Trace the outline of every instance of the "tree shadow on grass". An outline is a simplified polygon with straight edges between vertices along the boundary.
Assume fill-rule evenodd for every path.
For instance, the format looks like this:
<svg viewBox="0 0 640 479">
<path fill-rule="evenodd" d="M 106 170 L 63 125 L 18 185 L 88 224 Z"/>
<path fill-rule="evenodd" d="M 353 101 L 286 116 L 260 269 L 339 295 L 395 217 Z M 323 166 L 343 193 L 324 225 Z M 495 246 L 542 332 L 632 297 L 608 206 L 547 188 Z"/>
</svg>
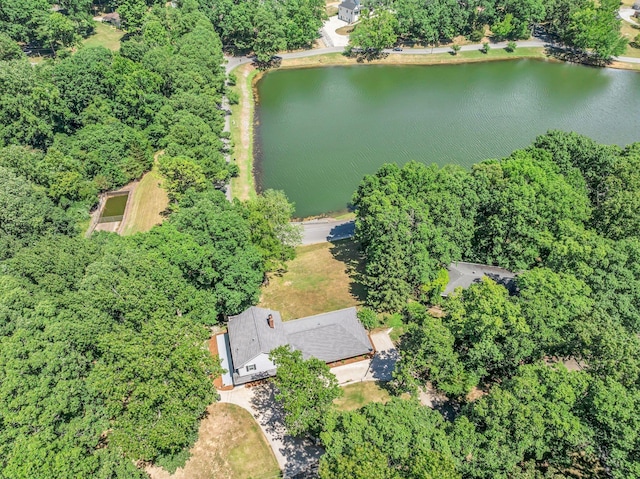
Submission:
<svg viewBox="0 0 640 479">
<path fill-rule="evenodd" d="M 284 471 L 284 477 L 290 478 L 295 477 L 305 477 L 303 473 L 316 469 L 319 458 L 324 451 L 310 440 L 305 438 L 298 438 L 288 435 L 284 421 L 285 414 L 280 404 L 275 398 L 276 390 L 275 386 L 270 380 L 253 388 L 253 396 L 250 401 L 252 406 L 257 413 L 256 420 L 261 424 L 268 435 L 280 442 L 279 451 L 286 460 Z"/>
<path fill-rule="evenodd" d="M 346 239 L 333 242 L 333 247 L 329 249 L 335 259 L 345 264 L 345 271 L 352 281 L 350 283 L 350 294 L 360 302 L 365 302 L 367 295 L 367 289 L 364 283 L 364 271 L 365 261 L 359 246 L 358 242 L 351 239 Z"/>
</svg>

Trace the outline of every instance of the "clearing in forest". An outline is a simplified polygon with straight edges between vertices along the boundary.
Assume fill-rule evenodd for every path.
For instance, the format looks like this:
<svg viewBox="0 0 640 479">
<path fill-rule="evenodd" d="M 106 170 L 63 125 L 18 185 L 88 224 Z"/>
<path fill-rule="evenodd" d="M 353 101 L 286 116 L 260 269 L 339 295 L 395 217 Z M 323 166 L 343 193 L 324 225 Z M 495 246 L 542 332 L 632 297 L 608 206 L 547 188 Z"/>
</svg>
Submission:
<svg viewBox="0 0 640 479">
<path fill-rule="evenodd" d="M 272 309 L 280 312 L 284 321 L 304 317 L 363 304 L 365 290 L 359 282 L 361 275 L 358 244 L 350 239 L 333 243 L 322 243 L 297 248 L 297 257 L 287 264 L 288 270 L 283 273 L 274 273 L 269 276 L 269 284 L 263 289 L 259 306 Z"/>
<path fill-rule="evenodd" d="M 345 385 L 343 388 L 344 395 L 334 401 L 338 409 L 342 411 L 349 411 L 358 409 L 372 402 L 378 402 L 385 403 L 390 400 L 391 396 L 387 391 L 380 386 L 378 382 L 368 381 Z"/>
<path fill-rule="evenodd" d="M 173 475 L 159 466 L 148 466 L 146 471 L 152 479 L 237 479 L 260 478 L 268 479 L 280 477 L 280 471 L 274 455 L 257 423 L 249 412 L 236 405 L 224 403 L 216 403 L 208 407 L 208 414 L 201 422 L 197 440 L 190 452 L 190 456 L 183 468 L 178 468 Z"/>
<path fill-rule="evenodd" d="M 100 22 L 95 21 L 95 33 L 83 40 L 83 45 L 86 47 L 91 47 L 102 46 L 110 50 L 115 51 L 120 50 L 120 41 L 124 34 L 123 30 L 118 30 L 113 26 Z"/>
<path fill-rule="evenodd" d="M 129 211 L 122 229 L 123 235 L 130 235 L 139 232 L 145 232 L 150 230 L 154 226 L 161 223 L 164 218 L 163 213 L 166 209 L 169 203 L 168 197 L 166 191 L 161 187 L 162 178 L 160 174 L 156 163 L 152 169 L 144 175 L 134 190 Z"/>
</svg>

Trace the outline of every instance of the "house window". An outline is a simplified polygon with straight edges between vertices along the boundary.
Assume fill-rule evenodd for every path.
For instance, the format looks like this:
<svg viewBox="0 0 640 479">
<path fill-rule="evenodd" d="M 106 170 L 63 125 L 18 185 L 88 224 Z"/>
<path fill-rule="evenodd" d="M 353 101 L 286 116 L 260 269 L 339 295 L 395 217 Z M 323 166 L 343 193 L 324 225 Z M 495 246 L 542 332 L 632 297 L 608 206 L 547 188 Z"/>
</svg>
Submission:
<svg viewBox="0 0 640 479">
<path fill-rule="evenodd" d="M 256 370 L 256 365 L 254 364 L 250 364 L 252 365 L 247 365 L 246 368 L 247 372 Z"/>
</svg>

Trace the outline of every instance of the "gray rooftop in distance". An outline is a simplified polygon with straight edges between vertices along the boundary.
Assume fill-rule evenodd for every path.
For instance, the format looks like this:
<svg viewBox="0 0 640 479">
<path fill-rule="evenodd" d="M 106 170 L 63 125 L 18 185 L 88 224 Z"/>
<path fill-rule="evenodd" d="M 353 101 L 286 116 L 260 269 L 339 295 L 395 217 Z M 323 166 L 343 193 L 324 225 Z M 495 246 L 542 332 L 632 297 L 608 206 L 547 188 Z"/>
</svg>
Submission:
<svg viewBox="0 0 640 479">
<path fill-rule="evenodd" d="M 288 343 L 283 327 L 280 312 L 258 307 L 252 307 L 238 315 L 229 317 L 228 330 L 234 369 L 242 368 L 248 362 L 262 353 L 268 354 L 274 349 Z M 268 324 L 268 314 L 273 314 L 275 328 L 270 328 Z"/>
<path fill-rule="evenodd" d="M 356 8 L 360 6 L 355 2 L 352 0 L 345 0 L 338 6 L 351 10 L 357 9 Z"/>
<path fill-rule="evenodd" d="M 287 322 L 283 324 L 289 343 L 293 348 L 302 352 L 304 359 L 315 357 L 326 362 L 331 362 L 371 353 L 373 349 L 363 325 L 358 321 L 356 308 L 352 307 L 344 309 Z"/>
<path fill-rule="evenodd" d="M 500 267 L 473 263 L 459 262 L 455 262 L 448 267 L 449 277 L 449 282 L 441 296 L 447 296 L 453 292 L 457 288 L 462 287 L 464 290 L 474 283 L 478 283 L 485 276 L 506 287 L 512 294 L 515 290 L 515 273 Z"/>
</svg>

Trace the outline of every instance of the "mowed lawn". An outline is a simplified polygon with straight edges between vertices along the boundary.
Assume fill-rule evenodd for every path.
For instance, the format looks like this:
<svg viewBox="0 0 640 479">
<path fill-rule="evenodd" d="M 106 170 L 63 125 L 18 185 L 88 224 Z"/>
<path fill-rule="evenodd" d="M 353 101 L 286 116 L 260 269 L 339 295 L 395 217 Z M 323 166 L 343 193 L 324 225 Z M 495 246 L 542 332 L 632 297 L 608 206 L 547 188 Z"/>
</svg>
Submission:
<svg viewBox="0 0 640 479">
<path fill-rule="evenodd" d="M 359 284 L 360 266 L 358 244 L 351 240 L 297 247 L 297 257 L 288 263 L 288 271 L 282 274 L 270 274 L 268 286 L 264 286 L 259 306 L 273 309 L 281 313 L 283 320 L 288 320 L 359 305 L 364 298 L 364 288 Z"/>
<path fill-rule="evenodd" d="M 201 422 L 198 439 L 191 450 L 191 455 L 183 468 L 178 468 L 173 475 L 158 466 L 150 466 L 146 470 L 152 479 L 268 479 L 280 477 L 280 471 L 274 455 L 258 425 L 249 412 L 235 405 L 223 403 L 216 403 L 208 407 L 208 416 Z"/>
<path fill-rule="evenodd" d="M 95 33 L 84 40 L 82 45 L 89 47 L 102 46 L 113 51 L 116 51 L 120 49 L 120 40 L 124 34 L 123 30 L 118 30 L 111 25 L 100 22 L 95 22 Z"/>
<path fill-rule="evenodd" d="M 390 400 L 390 396 L 388 392 L 380 387 L 377 382 L 368 381 L 357 383 L 347 385 L 343 387 L 344 395 L 334 401 L 338 409 L 342 411 L 349 411 L 358 409 L 372 402 L 376 402 L 385 403 Z"/>
<path fill-rule="evenodd" d="M 169 202 L 166 192 L 161 186 L 162 178 L 159 172 L 156 164 L 152 169 L 143 176 L 133 193 L 132 202 L 122 231 L 124 235 L 128 235 L 136 233 L 149 231 L 152 227 L 162 222 L 164 218 L 162 214 L 168 206 Z"/>
</svg>

